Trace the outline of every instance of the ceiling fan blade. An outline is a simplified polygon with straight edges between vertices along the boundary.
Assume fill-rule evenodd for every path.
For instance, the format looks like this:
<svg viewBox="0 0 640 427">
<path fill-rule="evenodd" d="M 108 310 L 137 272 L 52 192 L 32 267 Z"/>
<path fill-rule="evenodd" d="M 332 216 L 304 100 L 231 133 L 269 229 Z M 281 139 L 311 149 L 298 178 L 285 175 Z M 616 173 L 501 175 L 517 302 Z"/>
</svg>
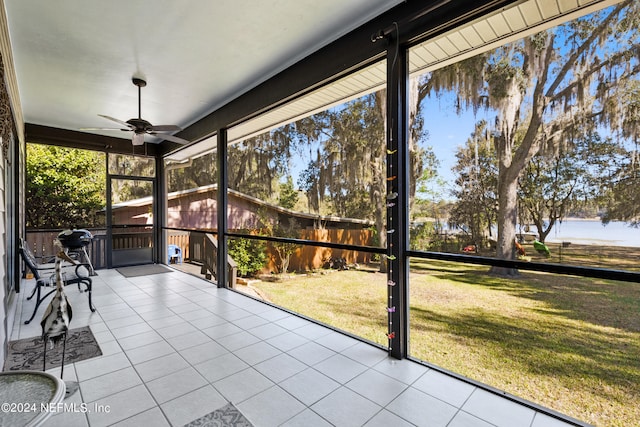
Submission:
<svg viewBox="0 0 640 427">
<path fill-rule="evenodd" d="M 152 131 L 153 132 L 146 132 L 152 135 L 158 136 L 158 137 L 168 141 L 174 142 L 180 144 L 187 144 L 191 142 L 189 141 L 181 138 L 168 134 L 157 133 Z"/>
<path fill-rule="evenodd" d="M 176 125 L 153 125 L 147 130 L 155 132 L 161 131 L 159 132 L 167 132 L 180 131 L 183 129 L 182 128 Z"/>
<path fill-rule="evenodd" d="M 91 127 L 89 128 L 79 128 L 79 130 L 84 131 L 89 131 L 108 130 L 114 130 L 130 131 L 131 129 L 116 128 L 96 127 Z"/>
<path fill-rule="evenodd" d="M 113 121 L 122 125 L 126 127 L 128 131 L 129 130 L 134 130 L 135 128 L 136 127 L 124 121 L 105 115 L 99 114 L 97 115 L 99 116 L 109 120 Z"/>
</svg>

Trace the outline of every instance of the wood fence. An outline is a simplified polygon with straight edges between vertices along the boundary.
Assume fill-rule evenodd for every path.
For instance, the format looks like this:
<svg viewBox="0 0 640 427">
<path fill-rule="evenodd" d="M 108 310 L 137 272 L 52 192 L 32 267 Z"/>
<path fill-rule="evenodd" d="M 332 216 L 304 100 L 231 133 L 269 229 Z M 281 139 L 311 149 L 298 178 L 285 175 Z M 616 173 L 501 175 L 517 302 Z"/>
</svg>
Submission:
<svg viewBox="0 0 640 427">
<path fill-rule="evenodd" d="M 182 231 L 167 231 L 167 244 L 175 244 L 182 250 L 183 260 L 201 265 L 201 274 L 210 277 L 215 277 L 217 269 L 217 241 L 211 233 Z M 289 267 L 290 271 L 308 271 L 321 268 L 331 259 L 343 259 L 348 264 L 360 263 L 365 264 L 371 261 L 372 254 L 365 251 L 347 250 L 305 245 L 298 247 L 290 259 Z M 360 246 L 372 246 L 373 234 L 372 230 L 326 229 L 301 230 L 300 239 Z M 26 232 L 26 242 L 38 260 L 44 262 L 52 258 L 56 251 L 53 242 L 61 230 L 39 230 Z M 89 229 L 94 237 L 91 243 L 86 249 L 94 269 L 106 268 L 106 229 Z M 123 249 L 152 246 L 152 235 L 147 232 L 134 232 L 114 235 L 114 249 Z M 271 246 L 267 244 L 268 263 L 265 267 L 265 272 L 276 271 L 277 253 Z M 236 263 L 229 257 L 227 263 L 230 286 L 234 286 L 237 273 Z"/>
</svg>

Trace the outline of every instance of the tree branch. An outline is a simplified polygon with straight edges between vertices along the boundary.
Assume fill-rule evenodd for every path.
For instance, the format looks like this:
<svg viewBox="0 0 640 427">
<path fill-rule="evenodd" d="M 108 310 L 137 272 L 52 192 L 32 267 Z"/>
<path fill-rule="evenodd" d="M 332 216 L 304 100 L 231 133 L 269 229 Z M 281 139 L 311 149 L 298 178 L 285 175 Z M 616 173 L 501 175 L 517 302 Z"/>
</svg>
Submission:
<svg viewBox="0 0 640 427">
<path fill-rule="evenodd" d="M 599 63 L 594 67 L 589 68 L 584 77 L 571 83 L 563 89 L 552 96 L 547 95 L 549 104 L 550 103 L 557 101 L 569 95 L 577 87 L 579 83 L 588 80 L 588 78 L 597 72 L 610 65 L 616 65 L 618 61 L 628 56 L 628 51 L 618 53 L 605 61 Z M 616 80 L 616 83 L 610 86 L 617 86 L 620 81 L 630 78 L 640 73 L 640 65 L 635 65 L 629 72 L 625 73 Z M 640 44 L 634 44 L 630 50 L 640 50 Z"/>
<path fill-rule="evenodd" d="M 544 72 L 540 77 L 536 83 L 532 97 L 531 120 L 522 141 L 515 154 L 510 169 L 514 170 L 510 173 L 517 175 L 539 150 L 542 140 L 538 136 L 539 129 L 542 124 L 542 119 L 546 105 L 546 100 L 544 94 L 544 87 L 547 81 L 554 50 L 552 49 L 554 38 L 552 34 L 548 43 L 545 49 L 544 62 Z"/>
<path fill-rule="evenodd" d="M 546 93 L 546 97 L 551 97 L 557 88 L 580 57 L 604 31 L 608 29 L 611 21 L 632 1 L 628 0 L 617 5 L 616 9 L 601 22 L 595 30 L 591 32 L 590 36 L 579 46 L 567 60 L 554 81 L 550 86 Z"/>
</svg>

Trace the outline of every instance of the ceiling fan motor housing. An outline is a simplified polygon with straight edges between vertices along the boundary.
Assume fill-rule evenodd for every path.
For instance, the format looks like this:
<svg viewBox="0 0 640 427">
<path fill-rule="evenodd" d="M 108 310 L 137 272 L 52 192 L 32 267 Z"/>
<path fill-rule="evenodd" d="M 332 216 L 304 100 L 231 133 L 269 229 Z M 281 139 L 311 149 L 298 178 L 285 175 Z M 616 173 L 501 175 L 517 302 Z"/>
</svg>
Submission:
<svg viewBox="0 0 640 427">
<path fill-rule="evenodd" d="M 143 133 L 151 130 L 152 126 L 151 123 L 143 119 L 139 118 L 132 118 L 126 122 L 134 127 L 136 133 Z"/>
</svg>

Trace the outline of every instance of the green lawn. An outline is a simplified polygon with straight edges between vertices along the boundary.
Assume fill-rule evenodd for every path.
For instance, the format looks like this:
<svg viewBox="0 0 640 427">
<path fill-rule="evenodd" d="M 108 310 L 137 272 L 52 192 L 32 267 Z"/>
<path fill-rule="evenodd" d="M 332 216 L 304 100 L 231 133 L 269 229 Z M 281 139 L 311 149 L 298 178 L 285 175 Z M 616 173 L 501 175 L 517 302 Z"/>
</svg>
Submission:
<svg viewBox="0 0 640 427">
<path fill-rule="evenodd" d="M 327 270 L 320 273 L 293 275 L 280 282 L 261 282 L 253 285 L 271 302 L 369 340 L 386 346 L 388 342 L 386 335 L 387 329 L 387 279 L 386 274 L 379 273 L 372 269 L 341 271 Z"/>
<path fill-rule="evenodd" d="M 640 284 L 635 284 L 548 274 L 522 273 L 519 279 L 503 279 L 486 274 L 487 267 L 432 261 L 412 262 L 410 286 L 410 354 L 416 357 L 595 425 L 610 426 L 640 425 Z M 274 303 L 383 345 L 387 344 L 387 296 L 386 275 L 370 270 L 349 270 L 310 275 L 295 275 L 281 282 L 261 282 L 253 285 Z"/>
</svg>

